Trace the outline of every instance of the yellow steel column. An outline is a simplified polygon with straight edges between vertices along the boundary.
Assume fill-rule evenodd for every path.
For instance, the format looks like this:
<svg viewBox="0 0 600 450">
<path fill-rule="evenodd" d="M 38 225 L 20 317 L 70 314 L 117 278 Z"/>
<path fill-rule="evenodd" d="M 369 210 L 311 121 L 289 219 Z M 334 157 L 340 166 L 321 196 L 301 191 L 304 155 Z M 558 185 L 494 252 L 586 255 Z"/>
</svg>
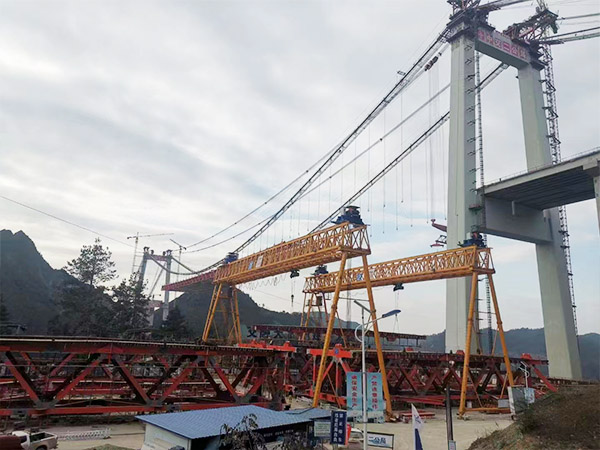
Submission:
<svg viewBox="0 0 600 450">
<path fill-rule="evenodd" d="M 459 415 L 462 416 L 465 411 L 466 396 L 469 376 L 469 366 L 471 343 L 473 324 L 473 318 L 475 306 L 475 301 L 477 289 L 477 272 L 473 272 L 471 283 L 471 291 L 469 305 L 469 310 L 467 326 L 467 332 L 464 355 L 463 373 L 461 383 L 461 391 L 459 411 Z"/>
<path fill-rule="evenodd" d="M 514 381 L 507 348 L 506 345 L 502 322 L 499 310 L 496 293 L 491 273 L 488 275 L 489 284 L 497 322 L 498 330 L 500 337 L 507 376 L 508 376 L 509 384 L 511 387 L 514 385 Z"/>
<path fill-rule="evenodd" d="M 336 288 L 333 299 L 329 318 L 327 330 L 323 347 L 323 353 L 321 359 L 314 392 L 313 407 L 317 407 L 318 406 L 324 374 L 326 366 L 327 356 L 331 339 L 331 336 L 335 320 L 337 307 L 347 257 L 347 253 L 343 253 L 336 283 Z"/>
<path fill-rule="evenodd" d="M 383 392 L 386 403 L 386 411 L 388 415 L 392 415 L 392 408 L 386 371 L 385 368 L 385 364 L 380 339 L 376 314 L 376 309 L 372 289 L 368 264 L 366 255 L 362 256 L 364 278 L 371 311 L 371 319 L 373 322 L 373 329 L 375 342 L 377 351 L 377 355 L 380 371 L 382 375 Z"/>
<path fill-rule="evenodd" d="M 218 283 L 220 284 L 216 285 L 213 291 L 213 295 L 207 316 L 207 318 L 203 334 L 202 341 L 205 342 L 208 340 L 210 334 L 210 330 L 216 309 L 219 299 L 222 288 L 222 283 Z"/>
<path fill-rule="evenodd" d="M 239 311 L 238 299 L 237 294 L 237 289 L 234 285 L 233 288 L 233 295 L 234 317 L 234 326 L 236 329 L 236 339 L 238 344 L 242 344 L 241 329 Z"/>
<path fill-rule="evenodd" d="M 309 294 L 305 293 L 303 312 L 303 316 L 301 320 L 301 327 L 309 327 L 309 320 L 311 313 L 314 294 Z M 304 341 L 306 337 L 306 331 L 304 331 L 301 337 L 301 341 Z M 308 300 L 308 306 L 306 305 Z"/>
</svg>

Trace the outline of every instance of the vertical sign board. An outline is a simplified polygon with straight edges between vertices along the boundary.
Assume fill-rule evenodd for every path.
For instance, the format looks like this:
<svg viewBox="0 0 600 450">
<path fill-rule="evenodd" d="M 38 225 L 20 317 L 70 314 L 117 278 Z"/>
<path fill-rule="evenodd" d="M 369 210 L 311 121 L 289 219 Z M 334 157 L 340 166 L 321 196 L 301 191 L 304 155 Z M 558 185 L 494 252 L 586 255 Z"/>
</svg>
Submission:
<svg viewBox="0 0 600 450">
<path fill-rule="evenodd" d="M 347 425 L 347 411 L 332 411 L 331 416 L 330 439 L 330 444 L 340 444 L 344 445 L 346 443 Z"/>
<path fill-rule="evenodd" d="M 346 393 L 347 411 L 352 412 L 357 411 L 362 416 L 362 406 L 363 408 L 362 400 L 362 372 L 347 372 L 346 389 Z M 356 416 L 356 414 L 351 414 L 352 416 Z"/>
<path fill-rule="evenodd" d="M 318 420 L 314 422 L 314 437 L 319 438 L 326 438 L 330 436 L 330 433 L 331 425 L 329 420 Z"/>
<path fill-rule="evenodd" d="M 382 381 L 382 377 L 381 373 L 367 373 L 367 411 L 383 411 L 385 408 L 385 402 L 383 398 Z"/>
</svg>

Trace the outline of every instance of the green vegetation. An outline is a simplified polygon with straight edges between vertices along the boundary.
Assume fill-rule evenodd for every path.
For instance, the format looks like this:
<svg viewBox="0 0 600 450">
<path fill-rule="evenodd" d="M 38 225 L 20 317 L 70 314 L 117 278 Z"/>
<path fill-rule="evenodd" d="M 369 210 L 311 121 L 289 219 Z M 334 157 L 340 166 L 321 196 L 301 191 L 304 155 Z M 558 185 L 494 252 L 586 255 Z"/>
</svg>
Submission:
<svg viewBox="0 0 600 450">
<path fill-rule="evenodd" d="M 99 238 L 96 238 L 94 244 L 89 246 L 83 246 L 78 257 L 68 262 L 64 269 L 68 273 L 80 281 L 92 287 L 98 287 L 100 283 L 111 281 L 116 278 L 116 270 L 114 269 L 115 263 L 111 260 L 112 254 L 108 249 L 103 247 Z"/>
</svg>

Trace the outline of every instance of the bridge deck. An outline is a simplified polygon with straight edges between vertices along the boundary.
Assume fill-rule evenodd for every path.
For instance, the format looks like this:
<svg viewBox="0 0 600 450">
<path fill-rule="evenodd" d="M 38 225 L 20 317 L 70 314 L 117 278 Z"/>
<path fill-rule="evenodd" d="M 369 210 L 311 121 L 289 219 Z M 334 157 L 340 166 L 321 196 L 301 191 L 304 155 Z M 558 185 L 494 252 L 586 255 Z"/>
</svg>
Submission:
<svg viewBox="0 0 600 450">
<path fill-rule="evenodd" d="M 598 171 L 600 160 L 600 151 L 597 150 L 562 162 L 558 164 L 547 166 L 496 182 L 478 189 L 484 196 L 515 203 L 535 209 L 542 210 L 595 198 L 593 178 L 599 175 Z"/>
</svg>

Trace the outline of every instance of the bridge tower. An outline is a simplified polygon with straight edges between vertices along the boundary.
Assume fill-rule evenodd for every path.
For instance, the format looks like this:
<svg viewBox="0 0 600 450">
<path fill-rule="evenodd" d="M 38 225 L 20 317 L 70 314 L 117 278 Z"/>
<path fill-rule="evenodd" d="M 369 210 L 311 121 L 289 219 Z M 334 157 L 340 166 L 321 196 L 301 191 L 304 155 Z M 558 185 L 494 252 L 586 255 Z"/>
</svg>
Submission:
<svg viewBox="0 0 600 450">
<path fill-rule="evenodd" d="M 560 232 L 558 208 L 542 211 L 534 210 L 512 203 L 486 198 L 476 190 L 475 50 L 517 69 L 527 165 L 529 169 L 553 163 L 544 108 L 543 85 L 540 72 L 543 68 L 539 53 L 529 45 L 511 40 L 488 24 L 486 12 L 473 8 L 458 11 L 450 19 L 448 38 L 451 46 L 451 71 L 448 197 L 448 249 L 455 248 L 474 230 L 528 242 L 535 243 L 544 323 L 546 347 L 551 376 L 573 379 L 581 379 L 581 369 L 565 259 Z M 467 320 L 470 285 L 467 279 L 447 280 L 446 351 L 463 349 L 467 331 Z"/>
</svg>

